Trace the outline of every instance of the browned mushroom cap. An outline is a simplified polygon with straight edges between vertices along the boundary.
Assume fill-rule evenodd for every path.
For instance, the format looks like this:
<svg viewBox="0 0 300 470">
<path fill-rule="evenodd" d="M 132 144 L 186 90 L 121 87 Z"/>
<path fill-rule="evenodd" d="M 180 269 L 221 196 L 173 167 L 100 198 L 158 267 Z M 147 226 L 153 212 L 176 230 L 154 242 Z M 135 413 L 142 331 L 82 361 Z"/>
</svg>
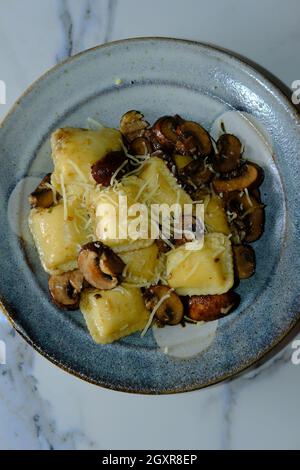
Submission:
<svg viewBox="0 0 300 470">
<path fill-rule="evenodd" d="M 239 304 L 240 298 L 238 294 L 233 291 L 228 292 L 220 295 L 207 295 L 191 296 L 188 302 L 188 316 L 192 319 L 196 321 L 212 321 L 218 319 L 232 311 Z"/>
<path fill-rule="evenodd" d="M 179 122 L 180 117 L 164 116 L 155 122 L 152 128 L 152 132 L 156 140 L 162 148 L 169 151 L 174 149 L 178 140 L 178 136 L 176 132 L 177 127 Z M 158 146 L 155 147 L 158 148 Z"/>
<path fill-rule="evenodd" d="M 153 149 L 151 142 L 145 137 L 138 137 L 130 143 L 129 148 L 129 153 L 133 155 L 147 155 L 152 153 Z"/>
<path fill-rule="evenodd" d="M 80 293 L 83 287 L 83 283 L 84 279 L 82 273 L 78 270 L 72 270 L 74 271 L 69 271 L 60 275 L 54 275 L 50 276 L 48 283 L 49 289 L 52 299 L 57 306 L 65 309 L 74 310 L 78 308 L 79 304 L 80 297 Z"/>
<path fill-rule="evenodd" d="M 261 196 L 259 188 L 253 188 L 252 190 L 251 188 L 251 193 L 253 197 L 254 197 L 257 202 L 261 203 Z"/>
<path fill-rule="evenodd" d="M 144 115 L 139 112 L 135 110 L 130 110 L 123 115 L 120 121 L 120 131 L 127 141 L 131 142 L 137 138 L 142 136 L 147 128 L 149 127 L 149 123 L 144 120 Z"/>
<path fill-rule="evenodd" d="M 111 249 L 99 242 L 92 242 L 83 246 L 78 257 L 78 266 L 86 281 L 93 287 L 104 290 L 110 290 L 117 286 L 121 275 L 125 266 L 123 262 Z"/>
<path fill-rule="evenodd" d="M 248 162 L 241 167 L 240 174 L 231 178 L 230 179 L 230 175 L 227 175 L 226 178 L 215 178 L 213 181 L 213 187 L 215 191 L 219 193 L 223 192 L 240 191 L 247 189 L 253 188 L 258 186 L 262 183 L 263 177 L 263 170 L 256 164 Z"/>
<path fill-rule="evenodd" d="M 264 205 L 254 197 L 252 192 L 244 193 L 246 192 L 231 192 L 224 195 L 224 202 L 226 207 L 227 215 L 229 218 L 230 227 L 233 234 L 232 240 L 234 244 L 239 244 L 244 241 L 248 243 L 256 241 L 263 234 L 265 216 L 264 215 Z"/>
<path fill-rule="evenodd" d="M 265 216 L 264 207 L 258 207 L 251 211 L 245 216 L 244 220 L 246 227 L 246 231 L 245 242 L 250 243 L 254 242 L 260 238 L 264 230 Z"/>
<path fill-rule="evenodd" d="M 33 207 L 38 207 L 47 208 L 51 207 L 54 203 L 53 191 L 51 189 L 48 185 L 51 183 L 51 175 L 49 172 L 42 180 L 36 189 L 30 194 L 29 198 L 29 202 L 32 208 Z"/>
<path fill-rule="evenodd" d="M 234 258 L 236 270 L 238 275 L 239 279 L 246 279 L 250 277 L 254 274 L 255 270 L 255 253 L 251 246 L 245 245 L 239 245 L 233 247 Z"/>
<path fill-rule="evenodd" d="M 214 175 L 214 174 L 210 169 L 205 163 L 203 159 L 194 160 L 184 167 L 179 173 L 180 178 L 183 183 L 188 184 L 194 187 L 198 187 L 210 183 Z"/>
<path fill-rule="evenodd" d="M 218 154 L 214 158 L 212 162 L 213 167 L 217 172 L 222 173 L 227 173 L 239 168 L 242 151 L 242 145 L 239 139 L 235 136 L 231 134 L 224 134 L 217 140 L 217 146 Z"/>
<path fill-rule="evenodd" d="M 176 143 L 176 147 L 179 153 L 191 155 L 207 156 L 213 154 L 213 147 L 211 139 L 209 133 L 201 126 L 199 124 L 192 121 L 182 121 L 176 128 L 177 133 L 180 138 Z"/>
<path fill-rule="evenodd" d="M 114 175 L 116 171 L 120 168 L 120 171 L 117 176 L 120 178 L 125 174 L 128 169 L 125 163 L 126 161 L 126 154 L 122 151 L 114 151 L 109 153 L 104 157 L 91 166 L 91 172 L 92 176 L 97 183 L 102 185 L 106 187 L 110 185 L 112 176 Z M 123 163 L 125 165 L 122 167 Z"/>
<path fill-rule="evenodd" d="M 158 321 L 160 325 L 174 325 L 178 324 L 182 321 L 184 314 L 184 308 L 179 296 L 168 287 L 167 286 L 157 285 L 158 286 L 153 286 L 146 290 L 144 294 L 145 302 L 146 307 L 150 310 L 153 310 L 158 303 L 163 297 L 168 296 L 161 304 L 156 311 L 155 316 Z"/>
</svg>

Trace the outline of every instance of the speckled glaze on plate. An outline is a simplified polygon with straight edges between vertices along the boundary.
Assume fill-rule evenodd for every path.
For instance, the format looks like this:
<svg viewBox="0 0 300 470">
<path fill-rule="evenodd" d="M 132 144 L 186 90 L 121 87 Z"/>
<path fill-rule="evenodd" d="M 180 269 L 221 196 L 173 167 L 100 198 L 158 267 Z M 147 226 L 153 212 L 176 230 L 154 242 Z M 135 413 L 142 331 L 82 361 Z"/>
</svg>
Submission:
<svg viewBox="0 0 300 470">
<path fill-rule="evenodd" d="M 0 291 L 3 307 L 15 327 L 31 345 L 56 364 L 81 378 L 102 386 L 122 391 L 159 394 L 194 390 L 220 381 L 230 377 L 256 362 L 276 345 L 298 321 L 300 309 L 299 212 L 297 205 L 299 191 L 300 119 L 295 109 L 277 87 L 259 72 L 236 57 L 210 46 L 181 40 L 154 38 L 144 38 L 113 43 L 89 50 L 74 57 L 50 71 L 39 80 L 21 97 L 0 127 L 0 214 L 1 218 L 0 251 L 1 266 Z M 66 125 L 85 127 L 87 117 L 93 117 L 110 126 L 117 126 L 121 115 L 128 109 L 141 109 L 150 121 L 161 115 L 177 113 L 200 122 L 208 128 L 220 114 L 233 109 L 249 113 L 260 122 L 269 135 L 274 149 L 274 157 L 263 164 L 266 177 L 262 188 L 267 220 L 265 234 L 255 245 L 257 256 L 257 271 L 255 276 L 240 285 L 239 289 L 242 299 L 239 309 L 219 322 L 215 339 L 206 351 L 190 359 L 173 359 L 158 350 L 151 331 L 143 340 L 137 334 L 111 345 L 101 346 L 94 344 L 85 327 L 79 312 L 63 313 L 51 304 L 47 291 L 47 277 L 41 267 L 26 226 L 28 207 L 24 202 L 36 179 L 51 169 L 49 135 L 57 127 Z M 12 219 L 12 209 L 16 214 Z"/>
</svg>

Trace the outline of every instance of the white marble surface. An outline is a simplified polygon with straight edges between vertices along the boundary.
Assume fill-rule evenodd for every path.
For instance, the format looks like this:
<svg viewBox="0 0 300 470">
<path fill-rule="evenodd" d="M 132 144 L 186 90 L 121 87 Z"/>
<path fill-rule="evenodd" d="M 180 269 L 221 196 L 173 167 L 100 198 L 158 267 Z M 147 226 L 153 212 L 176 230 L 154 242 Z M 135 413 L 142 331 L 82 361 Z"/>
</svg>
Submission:
<svg viewBox="0 0 300 470">
<path fill-rule="evenodd" d="M 300 448 L 299 411 L 300 367 L 291 363 L 292 350 L 290 345 L 261 367 L 228 383 L 197 392 L 175 396 L 151 397 L 130 395 L 108 391 L 80 381 L 52 365 L 36 353 L 13 331 L 0 312 L 0 340 L 5 340 L 7 347 L 7 365 L 0 365 L 0 449 L 96 449 L 172 448 L 225 449 L 256 448 Z M 299 58 L 300 32 L 299 26 L 300 4 L 298 0 L 201 0 L 79 0 L 0 0 L 0 78 L 7 83 L 7 105 L 0 105 L 1 119 L 15 100 L 31 82 L 54 64 L 72 54 L 106 41 L 127 37 L 153 35 L 184 37 L 215 43 L 245 55 L 263 65 L 290 86 L 293 80 L 300 79 Z"/>
</svg>

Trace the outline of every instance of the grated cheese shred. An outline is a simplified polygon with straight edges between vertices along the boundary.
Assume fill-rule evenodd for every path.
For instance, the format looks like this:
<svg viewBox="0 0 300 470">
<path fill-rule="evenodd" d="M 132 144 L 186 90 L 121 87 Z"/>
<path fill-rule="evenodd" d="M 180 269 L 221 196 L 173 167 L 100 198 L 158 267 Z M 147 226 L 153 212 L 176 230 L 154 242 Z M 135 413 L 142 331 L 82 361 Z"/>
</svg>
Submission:
<svg viewBox="0 0 300 470">
<path fill-rule="evenodd" d="M 85 176 L 78 166 L 78 165 L 74 164 L 76 163 L 69 159 L 67 161 L 69 165 L 71 165 L 74 170 L 77 174 L 83 181 L 84 182 L 86 181 L 86 177 Z"/>
<path fill-rule="evenodd" d="M 150 314 L 150 316 L 146 325 L 144 329 L 141 334 L 141 337 L 144 337 L 148 330 L 150 328 L 153 321 L 155 315 L 158 310 L 165 300 L 166 300 L 171 297 L 171 292 L 175 289 L 171 289 L 169 293 L 162 297 L 159 301 L 155 306 Z"/>
<path fill-rule="evenodd" d="M 245 188 L 244 191 L 250 206 L 253 206 L 253 204 L 249 195 L 248 188 Z"/>
<path fill-rule="evenodd" d="M 60 176 L 60 180 L 62 192 L 63 203 L 64 207 L 64 220 L 66 221 L 68 218 L 68 206 L 66 192 L 64 181 L 64 179 L 63 172 Z"/>
<path fill-rule="evenodd" d="M 110 185 L 113 186 L 114 186 L 115 181 L 118 174 L 122 169 L 123 168 L 125 167 L 128 162 L 128 160 L 125 160 L 117 169 L 112 176 L 110 181 Z"/>
</svg>

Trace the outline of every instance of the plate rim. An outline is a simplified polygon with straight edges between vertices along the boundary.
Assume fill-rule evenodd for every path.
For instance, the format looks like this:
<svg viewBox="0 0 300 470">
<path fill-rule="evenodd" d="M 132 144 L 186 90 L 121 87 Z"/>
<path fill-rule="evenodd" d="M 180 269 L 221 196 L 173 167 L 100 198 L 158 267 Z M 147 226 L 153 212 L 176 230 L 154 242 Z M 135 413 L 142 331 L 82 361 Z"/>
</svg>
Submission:
<svg viewBox="0 0 300 470">
<path fill-rule="evenodd" d="M 293 332 L 300 324 L 300 312 L 295 312 L 298 317 L 292 321 L 288 330 L 274 340 L 271 345 L 255 358 L 233 372 L 227 372 L 216 379 L 208 381 L 205 383 L 179 389 L 167 389 L 156 391 L 145 389 L 134 390 L 121 385 L 111 385 L 91 378 L 56 359 L 31 339 L 23 329 L 13 318 L 13 312 L 10 313 L 10 308 L 5 306 L 5 299 L 0 296 L 0 308 L 12 327 L 26 342 L 30 346 L 43 357 L 62 370 L 84 381 L 102 388 L 127 393 L 141 395 L 167 395 L 191 392 L 207 388 L 238 377 L 258 364 L 267 360 L 272 352 L 278 353 L 275 349 L 284 347 L 283 341 L 293 334 Z M 242 55 L 233 51 L 214 44 L 193 40 L 162 36 L 140 36 L 112 41 L 89 48 L 69 57 L 50 68 L 30 84 L 18 98 L 7 112 L 0 123 L 0 128 L 4 127 L 10 117 L 18 107 L 22 99 L 26 97 L 35 87 L 38 84 L 48 76 L 64 65 L 69 63 L 90 52 L 113 46 L 141 42 L 149 42 L 154 41 L 175 43 L 201 47 L 211 51 L 220 52 L 246 67 L 262 77 L 264 84 L 268 84 L 275 88 L 283 101 L 300 122 L 300 108 L 293 104 L 289 98 L 287 92 L 289 89 L 282 81 L 262 66 Z"/>
</svg>

